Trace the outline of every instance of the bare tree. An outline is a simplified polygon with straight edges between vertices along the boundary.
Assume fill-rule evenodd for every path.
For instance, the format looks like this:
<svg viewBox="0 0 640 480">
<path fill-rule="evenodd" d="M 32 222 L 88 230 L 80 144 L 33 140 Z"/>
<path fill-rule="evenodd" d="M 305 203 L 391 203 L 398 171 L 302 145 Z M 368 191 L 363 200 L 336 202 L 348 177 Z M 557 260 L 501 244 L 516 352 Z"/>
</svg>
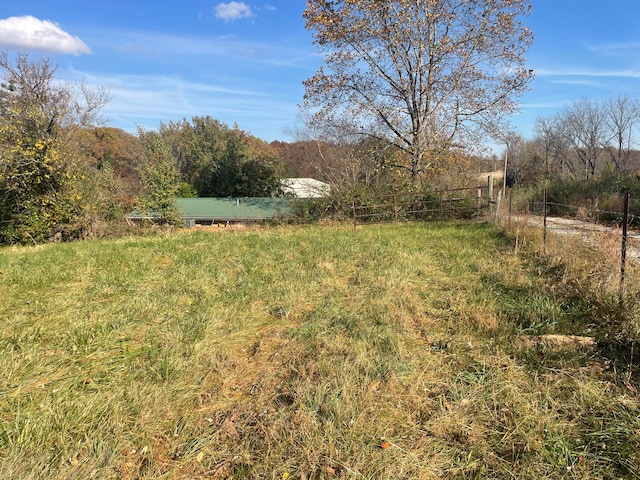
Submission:
<svg viewBox="0 0 640 480">
<path fill-rule="evenodd" d="M 103 87 L 89 87 L 82 83 L 61 82 L 55 79 L 56 67 L 52 66 L 48 57 L 37 61 L 31 61 L 27 53 L 18 53 L 14 62 L 7 51 L 2 51 L 0 55 L 0 70 L 4 73 L 2 87 L 0 91 L 0 109 L 8 107 L 9 103 L 23 107 L 35 108 L 45 117 L 49 119 L 52 128 L 56 126 L 68 132 L 81 127 L 98 125 L 104 123 L 99 111 L 111 100 L 111 95 Z"/>
<path fill-rule="evenodd" d="M 602 146 L 604 142 L 604 115 L 602 107 L 596 101 L 585 99 L 574 102 L 561 113 L 557 123 L 559 131 L 566 141 L 568 141 L 583 165 L 586 179 L 595 175 L 598 160 L 602 151 Z"/>
<path fill-rule="evenodd" d="M 314 111 L 313 122 L 329 124 L 354 133 L 379 139 L 403 151 L 408 160 L 395 166 L 406 170 L 414 184 L 419 184 L 421 174 L 450 155 L 450 150 L 467 142 L 483 130 L 495 129 L 505 115 L 517 110 L 516 98 L 527 89 L 533 73 L 525 68 L 525 54 L 534 36 L 518 19 L 530 12 L 529 0 L 363 0 L 356 2 L 348 0 L 309 0 L 304 15 L 307 28 L 313 32 L 315 42 L 325 53 L 325 67 L 305 82 L 305 107 Z"/>
<path fill-rule="evenodd" d="M 524 138 L 519 134 L 515 132 L 508 132 L 503 139 L 506 146 L 505 156 L 508 160 L 507 168 L 504 174 L 506 178 L 505 180 L 509 182 L 519 183 L 522 177 L 521 173 L 524 162 L 523 152 L 524 144 Z"/>
<path fill-rule="evenodd" d="M 554 172 L 561 175 L 575 173 L 575 166 L 570 154 L 570 146 L 568 141 L 559 128 L 560 118 L 556 117 L 546 118 L 540 117 L 536 119 L 535 129 L 537 137 L 542 145 L 542 156 L 544 160 L 544 167 L 546 172 L 550 173 Z"/>
<path fill-rule="evenodd" d="M 388 175 L 395 151 L 387 144 L 381 144 L 380 140 L 363 138 L 351 134 L 346 130 L 325 125 L 316 125 L 313 129 L 297 132 L 298 138 L 305 146 L 304 150 L 305 160 L 321 179 L 329 183 L 334 193 L 340 193 L 357 190 L 361 188 L 375 188 L 388 179 Z"/>
<path fill-rule="evenodd" d="M 606 139 L 603 145 L 604 149 L 608 152 L 611 160 L 618 171 L 626 171 L 632 151 L 633 133 L 636 126 L 640 121 L 640 102 L 627 96 L 621 96 L 616 98 L 607 100 L 603 105 L 603 115 L 604 127 L 606 134 Z"/>
<path fill-rule="evenodd" d="M 543 155 L 545 167 L 546 169 L 550 165 L 552 157 L 552 148 L 555 130 L 553 122 L 545 118 L 540 117 L 536 119 L 535 128 L 537 136 L 543 147 Z"/>
</svg>

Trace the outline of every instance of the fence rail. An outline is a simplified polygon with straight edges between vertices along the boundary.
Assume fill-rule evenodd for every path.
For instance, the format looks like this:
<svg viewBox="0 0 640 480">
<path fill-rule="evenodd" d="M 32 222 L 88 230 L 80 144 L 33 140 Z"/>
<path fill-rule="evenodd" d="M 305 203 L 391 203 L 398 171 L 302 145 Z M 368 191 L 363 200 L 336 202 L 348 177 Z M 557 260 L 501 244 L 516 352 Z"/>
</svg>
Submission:
<svg viewBox="0 0 640 480">
<path fill-rule="evenodd" d="M 378 197 L 370 202 L 365 199 L 353 199 L 351 207 L 351 214 L 354 228 L 359 224 L 421 220 L 435 220 L 453 218 L 468 218 L 482 214 L 492 203 L 487 192 L 487 187 L 439 190 L 423 193 L 403 193 Z"/>
</svg>

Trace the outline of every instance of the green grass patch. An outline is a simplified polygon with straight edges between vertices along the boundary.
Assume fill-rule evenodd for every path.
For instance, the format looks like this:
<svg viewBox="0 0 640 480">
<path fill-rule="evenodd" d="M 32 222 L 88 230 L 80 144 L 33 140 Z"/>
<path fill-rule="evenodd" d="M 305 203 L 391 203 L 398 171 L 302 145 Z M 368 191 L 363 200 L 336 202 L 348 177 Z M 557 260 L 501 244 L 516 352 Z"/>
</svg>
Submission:
<svg viewBox="0 0 640 480">
<path fill-rule="evenodd" d="M 565 291 L 548 289 L 554 277 L 515 255 L 511 241 L 494 226 L 477 223 L 402 224 L 398 225 L 289 227 L 268 229 L 192 231 L 163 236 L 0 249 L 0 478 L 262 478 L 277 479 L 366 478 L 614 478 L 640 475 L 640 409 L 634 381 L 609 369 L 602 353 L 523 351 L 514 340 L 518 335 L 543 333 L 584 334 L 592 324 L 588 304 L 576 304 Z"/>
</svg>

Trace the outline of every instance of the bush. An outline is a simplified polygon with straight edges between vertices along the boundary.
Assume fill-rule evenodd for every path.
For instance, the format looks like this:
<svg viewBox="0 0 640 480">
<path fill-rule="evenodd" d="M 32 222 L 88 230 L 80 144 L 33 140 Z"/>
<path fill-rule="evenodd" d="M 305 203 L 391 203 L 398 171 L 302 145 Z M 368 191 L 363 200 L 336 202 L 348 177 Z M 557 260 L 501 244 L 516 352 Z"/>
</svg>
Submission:
<svg viewBox="0 0 640 480">
<path fill-rule="evenodd" d="M 399 191 L 392 193 L 387 189 L 360 187 L 333 193 L 328 197 L 317 199 L 306 199 L 293 203 L 294 219 L 302 222 L 317 221 L 324 218 L 336 221 L 352 221 L 355 215 L 358 223 L 370 223 L 396 221 L 431 220 L 462 218 L 471 218 L 479 215 L 480 209 L 474 189 L 457 190 L 438 192 L 425 190 L 418 193 Z"/>
<path fill-rule="evenodd" d="M 326 217 L 331 209 L 332 203 L 330 198 L 310 198 L 306 199 L 294 199 L 291 201 L 292 215 L 292 220 L 297 223 L 312 223 L 317 222 Z"/>
</svg>

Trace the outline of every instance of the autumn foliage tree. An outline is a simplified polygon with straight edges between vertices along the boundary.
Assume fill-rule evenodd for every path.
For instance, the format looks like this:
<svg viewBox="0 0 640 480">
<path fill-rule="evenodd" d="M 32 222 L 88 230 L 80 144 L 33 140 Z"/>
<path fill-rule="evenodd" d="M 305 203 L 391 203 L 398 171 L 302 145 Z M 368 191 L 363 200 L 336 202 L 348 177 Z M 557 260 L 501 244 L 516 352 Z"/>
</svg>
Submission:
<svg viewBox="0 0 640 480">
<path fill-rule="evenodd" d="M 414 185 L 419 184 L 422 175 L 432 167 L 451 158 L 451 150 L 468 144 L 483 132 L 496 130 L 503 118 L 517 109 L 516 99 L 527 88 L 533 73 L 525 67 L 525 55 L 534 35 L 519 21 L 531 9 L 527 0 L 309 0 L 304 14 L 306 26 L 313 34 L 315 42 L 325 54 L 325 65 L 305 82 L 304 106 L 312 112 L 311 123 L 328 125 L 381 140 L 404 152 L 405 161 L 395 165 L 407 172 Z"/>
<path fill-rule="evenodd" d="M 141 190 L 136 202 L 139 213 L 154 217 L 157 222 L 163 224 L 179 224 L 179 217 L 177 207 L 175 203 L 180 183 L 179 173 L 170 147 L 157 132 L 140 130 L 138 135 L 143 145 L 143 157 L 139 167 Z"/>
<path fill-rule="evenodd" d="M 181 179 L 193 187 L 199 196 L 204 197 L 250 196 L 266 197 L 279 193 L 282 168 L 281 162 L 276 149 L 236 127 L 230 127 L 223 123 L 208 116 L 196 116 L 190 121 L 171 122 L 160 125 L 159 133 L 165 143 L 171 147 Z"/>
<path fill-rule="evenodd" d="M 102 222 L 114 222 L 123 221 L 125 215 L 133 209 L 134 200 L 140 190 L 139 168 L 143 152 L 143 146 L 140 138 L 117 128 L 103 126 L 79 129 L 69 139 L 74 143 L 80 159 L 80 165 L 84 179 L 83 184 L 85 197 L 93 206 L 96 219 L 96 226 Z"/>
<path fill-rule="evenodd" d="M 39 242 L 54 239 L 75 238 L 84 234 L 83 213 L 85 209 L 78 186 L 79 179 L 73 165 L 73 150 L 68 140 L 71 133 L 77 128 L 95 121 L 100 107 L 109 100 L 105 92 L 87 89 L 80 85 L 67 85 L 54 81 L 55 70 L 46 59 L 30 60 L 26 54 L 18 54 L 14 60 L 5 52 L 0 52 L 0 70 L 3 74 L 0 90 L 0 243 Z"/>
<path fill-rule="evenodd" d="M 29 108 L 19 109 L 12 105 L 4 109 L 3 120 L 0 124 L 0 242 L 5 243 L 13 243 L 38 242 L 57 233 L 53 230 L 55 226 L 69 221 L 74 212 L 62 206 L 63 201 L 67 197 L 69 182 L 69 173 L 65 168 L 59 154 L 58 143 L 54 132 L 49 133 L 46 128 L 48 121 L 37 109 Z"/>
</svg>

